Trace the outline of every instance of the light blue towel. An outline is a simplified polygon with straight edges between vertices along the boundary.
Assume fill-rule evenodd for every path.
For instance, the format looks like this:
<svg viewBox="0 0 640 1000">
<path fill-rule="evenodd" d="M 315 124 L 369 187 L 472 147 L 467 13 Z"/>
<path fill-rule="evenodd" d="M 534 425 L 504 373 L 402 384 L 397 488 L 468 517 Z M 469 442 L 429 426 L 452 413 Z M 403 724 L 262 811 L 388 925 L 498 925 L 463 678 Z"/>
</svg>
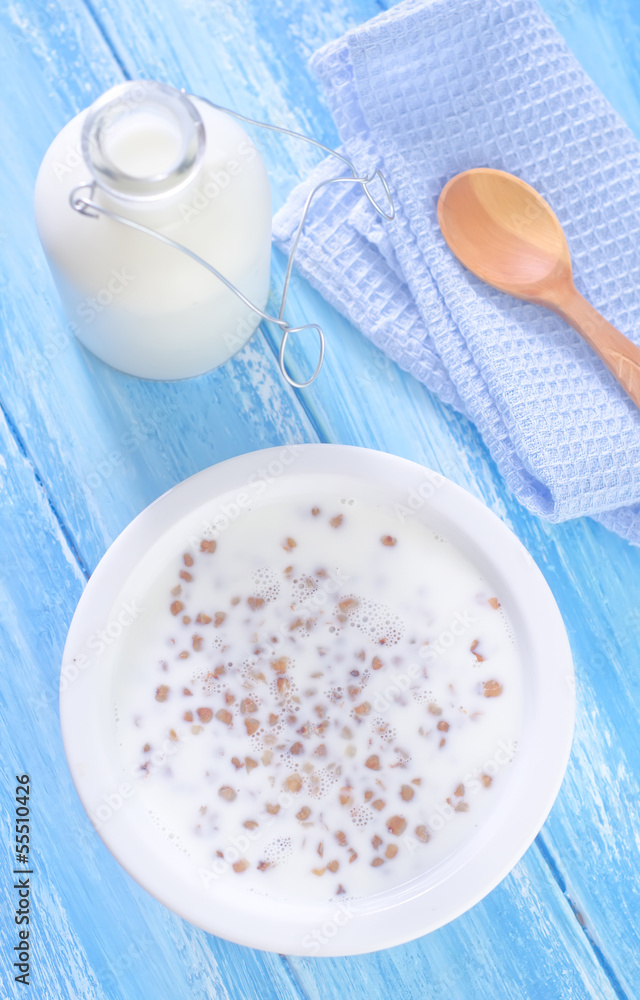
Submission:
<svg viewBox="0 0 640 1000">
<path fill-rule="evenodd" d="M 453 257 L 440 234 L 436 212 L 438 195 L 448 178 L 471 167 L 490 166 L 514 173 L 535 187 L 551 204 L 568 234 L 577 288 L 621 331 L 640 344 L 640 145 L 581 68 L 535 0 L 408 0 L 319 51 L 312 63 L 321 78 L 344 148 L 361 172 L 381 166 L 393 192 L 397 213 L 394 223 L 382 222 L 355 187 L 333 184 L 317 199 L 302 240 L 297 265 L 310 282 L 366 335 L 402 367 L 475 422 L 510 487 L 528 509 L 553 521 L 589 514 L 636 544 L 640 544 L 640 413 L 582 339 L 551 312 L 502 295 L 475 279 Z M 304 196 L 319 177 L 339 176 L 341 165 L 329 159 L 295 192 L 275 219 L 275 240 L 285 250 L 297 225 Z"/>
</svg>

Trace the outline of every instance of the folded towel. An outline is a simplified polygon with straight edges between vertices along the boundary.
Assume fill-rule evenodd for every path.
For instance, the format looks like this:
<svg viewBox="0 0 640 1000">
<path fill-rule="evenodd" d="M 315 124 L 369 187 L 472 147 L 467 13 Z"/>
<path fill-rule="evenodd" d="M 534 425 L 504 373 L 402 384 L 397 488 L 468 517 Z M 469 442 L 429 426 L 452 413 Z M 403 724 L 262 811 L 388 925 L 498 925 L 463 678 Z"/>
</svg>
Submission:
<svg viewBox="0 0 640 1000">
<path fill-rule="evenodd" d="M 381 166 L 395 198 L 396 218 L 391 224 L 378 218 L 356 186 L 330 185 L 315 200 L 300 246 L 297 265 L 313 286 L 398 364 L 475 422 L 495 461 L 519 500 L 530 510 L 553 521 L 589 514 L 636 544 L 640 544 L 640 412 L 580 336 L 553 313 L 493 291 L 465 270 L 451 254 L 439 230 L 436 209 L 439 192 L 450 177 L 470 167 L 490 166 L 514 173 L 535 187 L 551 204 L 567 234 L 577 288 L 621 331 L 640 344 L 640 145 L 579 65 L 535 0 L 407 0 L 317 52 L 311 63 L 321 78 L 345 151 L 362 173 Z M 329 158 L 292 195 L 274 221 L 274 236 L 281 249 L 288 249 L 307 192 L 319 179 L 341 175 L 341 164 Z"/>
</svg>

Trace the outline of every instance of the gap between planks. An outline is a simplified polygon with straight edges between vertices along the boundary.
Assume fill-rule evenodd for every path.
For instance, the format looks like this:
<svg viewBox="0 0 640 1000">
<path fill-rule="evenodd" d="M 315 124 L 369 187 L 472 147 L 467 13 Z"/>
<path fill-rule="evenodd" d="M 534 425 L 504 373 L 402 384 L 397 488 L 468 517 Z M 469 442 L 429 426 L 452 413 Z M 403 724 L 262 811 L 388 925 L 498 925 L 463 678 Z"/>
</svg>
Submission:
<svg viewBox="0 0 640 1000">
<path fill-rule="evenodd" d="M 544 839 L 543 829 L 535 839 L 534 843 L 547 866 L 560 891 L 570 907 L 575 918 L 585 936 L 590 947 L 596 959 L 616 996 L 621 1000 L 631 1000 L 619 980 L 609 960 L 592 935 L 581 912 L 572 898 L 568 891 L 566 881 L 559 869 Z"/>
<path fill-rule="evenodd" d="M 8 431 L 14 441 L 19 452 L 23 457 L 31 470 L 37 486 L 45 498 L 52 515 L 73 556 L 77 563 L 80 570 L 88 582 L 91 574 L 81 554 L 73 534 L 60 513 L 52 496 L 47 488 L 36 464 L 29 452 L 16 425 L 3 402 L 0 399 L 0 412 L 5 420 Z"/>
</svg>

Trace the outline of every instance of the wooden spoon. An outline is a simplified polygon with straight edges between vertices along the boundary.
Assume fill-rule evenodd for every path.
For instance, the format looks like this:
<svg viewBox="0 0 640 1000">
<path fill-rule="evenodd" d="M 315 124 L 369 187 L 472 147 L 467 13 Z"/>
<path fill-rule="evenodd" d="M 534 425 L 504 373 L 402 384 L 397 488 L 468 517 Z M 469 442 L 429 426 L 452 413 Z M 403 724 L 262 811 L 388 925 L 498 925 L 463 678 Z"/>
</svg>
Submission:
<svg viewBox="0 0 640 1000">
<path fill-rule="evenodd" d="M 547 202 L 530 186 L 512 174 L 489 168 L 470 169 L 455 176 L 442 189 L 438 203 L 438 219 L 445 241 L 463 265 L 488 284 L 510 295 L 548 307 L 565 319 L 590 345 L 635 403 L 640 408 L 640 349 L 608 322 L 575 288 L 568 245 L 560 223 Z"/>
</svg>

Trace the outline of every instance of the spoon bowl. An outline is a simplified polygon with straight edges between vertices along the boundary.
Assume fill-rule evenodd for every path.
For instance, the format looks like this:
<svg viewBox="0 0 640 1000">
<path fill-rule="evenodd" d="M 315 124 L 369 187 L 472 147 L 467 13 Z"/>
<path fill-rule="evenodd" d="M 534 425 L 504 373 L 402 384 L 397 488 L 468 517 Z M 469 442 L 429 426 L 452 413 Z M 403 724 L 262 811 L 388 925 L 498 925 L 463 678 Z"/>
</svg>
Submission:
<svg viewBox="0 0 640 1000">
<path fill-rule="evenodd" d="M 443 188 L 438 203 L 438 221 L 445 240 L 460 262 L 482 280 L 501 291 L 521 299 L 548 307 L 560 315 L 587 341 L 635 403 L 640 408 L 640 349 L 606 320 L 580 295 L 573 282 L 570 252 L 562 226 L 550 206 L 534 188 L 512 174 L 489 168 L 475 168 L 456 175 Z"/>
</svg>

